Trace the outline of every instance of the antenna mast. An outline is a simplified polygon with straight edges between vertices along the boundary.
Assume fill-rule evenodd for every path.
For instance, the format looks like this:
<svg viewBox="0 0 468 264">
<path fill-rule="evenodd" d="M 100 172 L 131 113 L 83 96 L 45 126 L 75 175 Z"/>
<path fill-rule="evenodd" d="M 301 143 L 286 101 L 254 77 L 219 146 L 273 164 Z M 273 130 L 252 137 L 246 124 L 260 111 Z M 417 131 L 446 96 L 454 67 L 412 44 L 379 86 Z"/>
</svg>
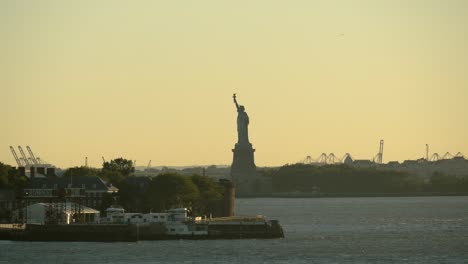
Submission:
<svg viewBox="0 0 468 264">
<path fill-rule="evenodd" d="M 429 146 L 430 145 L 426 144 L 426 161 L 429 161 Z"/>
</svg>

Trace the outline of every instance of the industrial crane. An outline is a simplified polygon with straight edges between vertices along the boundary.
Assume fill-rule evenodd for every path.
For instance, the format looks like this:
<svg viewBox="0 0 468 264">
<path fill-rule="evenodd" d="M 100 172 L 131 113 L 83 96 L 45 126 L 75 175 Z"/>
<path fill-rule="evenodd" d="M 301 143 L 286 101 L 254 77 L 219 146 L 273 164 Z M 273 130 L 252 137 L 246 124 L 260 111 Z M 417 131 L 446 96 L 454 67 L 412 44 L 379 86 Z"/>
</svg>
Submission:
<svg viewBox="0 0 468 264">
<path fill-rule="evenodd" d="M 317 159 L 317 162 L 320 163 L 326 164 L 327 160 L 327 156 L 326 153 L 322 153 Z"/>
<path fill-rule="evenodd" d="M 382 164 L 383 162 L 383 153 L 384 141 L 383 139 L 381 140 L 380 141 L 379 153 L 374 157 L 374 162 L 379 163 L 377 164 Z"/>
<path fill-rule="evenodd" d="M 441 158 L 439 154 L 438 153 L 434 153 L 430 158 L 430 161 L 434 162 L 440 160 Z"/>
<path fill-rule="evenodd" d="M 18 148 L 20 152 L 21 156 L 22 154 L 23 159 L 26 164 L 27 167 L 31 167 L 31 165 L 23 150 L 21 146 L 18 146 Z"/>
<path fill-rule="evenodd" d="M 341 159 L 341 164 L 342 162 L 343 164 L 348 157 L 352 160 L 350 161 L 353 161 L 353 159 L 350 153 L 346 153 Z"/>
<path fill-rule="evenodd" d="M 330 153 L 327 157 L 326 160 L 326 164 L 335 164 L 337 160 L 336 155 L 335 157 L 334 153 Z"/>
<path fill-rule="evenodd" d="M 23 165 L 21 161 L 18 157 L 13 147 L 14 146 L 10 146 L 10 149 L 15 159 L 15 160 L 19 167 L 22 167 Z"/>
<path fill-rule="evenodd" d="M 28 146 L 26 146 L 27 149 L 30 155 L 30 158 L 31 160 L 34 164 L 35 165 L 37 166 L 40 165 L 32 151 L 30 147 Z"/>
<path fill-rule="evenodd" d="M 307 156 L 302 162 L 302 163 L 307 164 L 312 164 L 313 162 L 313 160 L 311 156 Z"/>
<path fill-rule="evenodd" d="M 442 159 L 451 159 L 455 157 L 451 154 L 452 153 L 447 152 L 442 156 L 441 160 Z"/>
</svg>

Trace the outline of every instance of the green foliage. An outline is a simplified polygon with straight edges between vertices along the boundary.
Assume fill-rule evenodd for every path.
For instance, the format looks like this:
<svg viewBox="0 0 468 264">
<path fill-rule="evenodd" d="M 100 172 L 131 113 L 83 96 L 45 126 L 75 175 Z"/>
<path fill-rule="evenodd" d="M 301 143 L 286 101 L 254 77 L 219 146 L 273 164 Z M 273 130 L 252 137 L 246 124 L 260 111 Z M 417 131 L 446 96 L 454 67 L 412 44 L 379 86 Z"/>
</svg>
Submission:
<svg viewBox="0 0 468 264">
<path fill-rule="evenodd" d="M 134 173 L 135 169 L 132 160 L 128 160 L 123 158 L 119 158 L 103 163 L 103 167 L 99 175 L 102 179 L 113 184 L 119 188 L 124 179 Z"/>
<path fill-rule="evenodd" d="M 119 201 L 119 205 L 121 206 L 129 211 L 134 212 L 138 212 L 143 210 L 140 206 L 140 205 L 143 201 L 142 199 L 143 193 L 139 192 L 140 190 L 137 188 L 131 188 L 134 186 L 129 185 L 124 181 L 120 184 L 118 193 Z"/>
<path fill-rule="evenodd" d="M 116 186 L 120 188 L 120 186 L 125 178 L 119 171 L 101 170 L 100 174 L 99 175 L 100 178 L 107 182 L 109 182 Z"/>
<path fill-rule="evenodd" d="M 103 171 L 111 171 L 115 172 L 115 171 L 119 172 L 122 176 L 126 177 L 133 173 L 135 170 L 134 165 L 132 160 L 128 160 L 123 158 L 119 158 L 112 160 L 109 162 L 104 162 L 103 165 Z"/>
<path fill-rule="evenodd" d="M 275 192 L 310 191 L 318 187 L 322 193 L 333 194 L 395 194 L 438 193 L 442 194 L 459 193 L 468 193 L 468 176 L 462 177 L 447 175 L 437 172 L 433 173 L 428 182 L 423 181 L 420 177 L 404 172 L 381 170 L 374 168 L 356 168 L 343 165 L 314 166 L 312 165 L 297 164 L 293 165 L 287 165 L 282 167 L 272 175 L 273 181 L 273 189 Z"/>
<path fill-rule="evenodd" d="M 103 197 L 102 196 L 102 201 L 101 205 L 99 209 L 101 212 L 105 212 L 106 209 L 110 207 L 111 207 L 111 205 L 115 204 L 117 200 L 117 194 L 113 193 L 105 193 Z"/>
<path fill-rule="evenodd" d="M 200 214 L 207 213 L 211 207 L 215 206 L 218 201 L 223 198 L 224 189 L 221 185 L 216 182 L 211 178 L 207 176 L 194 175 L 190 177 L 191 181 L 195 184 L 198 189 L 199 193 L 198 199 L 193 203 L 193 212 Z"/>
<path fill-rule="evenodd" d="M 434 172 L 431 177 L 429 183 L 427 187 L 428 190 L 434 192 L 468 192 L 468 176 L 462 177 L 458 177 L 450 175 L 446 175 L 439 172 Z"/>
<path fill-rule="evenodd" d="M 265 177 L 269 177 L 272 178 L 276 173 L 278 169 L 274 168 L 260 168 L 256 171 L 259 173 L 263 176 Z"/>
<path fill-rule="evenodd" d="M 207 214 L 218 211 L 224 195 L 224 187 L 212 178 L 198 175 L 185 176 L 175 173 L 165 173 L 152 178 L 147 178 L 141 177 L 135 180 L 128 178 L 120 183 L 119 190 L 119 204 L 129 211 L 134 212 L 161 211 L 177 207 L 190 207 L 193 213 L 200 214 Z"/>
<path fill-rule="evenodd" d="M 0 188 L 4 188 L 9 186 L 9 179 L 8 174 L 9 176 L 9 172 L 11 169 L 11 167 L 0 162 Z"/>
<path fill-rule="evenodd" d="M 144 192 L 142 201 L 144 205 L 144 211 L 152 211 L 156 212 L 179 207 L 186 207 L 191 208 L 194 213 L 199 214 L 208 214 L 215 210 L 223 198 L 224 192 L 224 187 L 211 178 L 206 176 L 195 175 L 191 176 L 184 176 L 174 173 L 165 173 L 151 179 L 148 187 Z M 124 186 L 121 197 L 123 204 L 128 205 L 140 200 L 141 195 L 128 195 L 129 189 Z"/>
<path fill-rule="evenodd" d="M 191 207 L 199 197 L 199 191 L 196 185 L 187 177 L 176 174 L 169 173 L 159 175 L 153 178 L 148 189 L 146 197 L 146 201 L 151 210 L 155 211 L 159 211 L 177 207 Z"/>
<path fill-rule="evenodd" d="M 401 193 L 418 192 L 422 190 L 423 186 L 423 181 L 414 176 L 404 172 L 389 171 L 372 168 L 355 168 L 344 165 L 314 166 L 310 165 L 296 164 L 281 167 L 273 176 L 273 188 L 275 192 L 304 191 L 312 191 L 318 187 L 322 192 L 331 194 L 336 193 Z"/>
<path fill-rule="evenodd" d="M 13 189 L 17 191 L 19 191 L 23 188 L 28 184 L 28 178 L 24 176 L 20 175 L 20 174 L 19 170 L 8 165 L 4 164 L 0 162 L 0 188 Z"/>
</svg>

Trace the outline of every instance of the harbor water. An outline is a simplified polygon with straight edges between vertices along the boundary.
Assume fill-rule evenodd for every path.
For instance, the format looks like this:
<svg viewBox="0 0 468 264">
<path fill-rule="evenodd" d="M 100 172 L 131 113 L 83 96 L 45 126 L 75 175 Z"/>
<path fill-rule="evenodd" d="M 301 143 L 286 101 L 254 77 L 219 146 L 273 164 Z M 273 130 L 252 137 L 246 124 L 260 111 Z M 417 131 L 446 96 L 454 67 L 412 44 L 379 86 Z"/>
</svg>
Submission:
<svg viewBox="0 0 468 264">
<path fill-rule="evenodd" d="M 236 199 L 236 213 L 240 215 L 266 215 L 270 219 L 278 219 L 282 225 L 285 232 L 285 239 L 205 240 L 143 241 L 132 243 L 58 242 L 24 242 L 0 241 L 0 263 L 135 263 L 298 263 L 468 263 L 468 197 L 391 197 L 387 198 L 266 198 Z"/>
</svg>

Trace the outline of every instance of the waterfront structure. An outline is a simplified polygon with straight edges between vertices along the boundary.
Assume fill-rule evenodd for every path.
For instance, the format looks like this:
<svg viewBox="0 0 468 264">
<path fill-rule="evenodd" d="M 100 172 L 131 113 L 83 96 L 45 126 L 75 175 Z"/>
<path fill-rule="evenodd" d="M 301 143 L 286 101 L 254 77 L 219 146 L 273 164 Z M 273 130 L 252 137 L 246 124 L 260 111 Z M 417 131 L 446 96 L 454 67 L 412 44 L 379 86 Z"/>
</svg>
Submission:
<svg viewBox="0 0 468 264">
<path fill-rule="evenodd" d="M 106 214 L 105 223 L 118 224 L 136 224 L 165 223 L 169 221 L 174 221 L 183 222 L 189 220 L 188 215 L 188 208 L 179 208 L 171 209 L 166 212 L 156 213 L 151 212 L 149 213 L 131 213 L 125 212 L 125 209 L 118 207 L 111 207 L 106 210 Z M 200 221 L 201 217 L 195 217 L 194 220 Z"/>
<path fill-rule="evenodd" d="M 118 188 L 104 181 L 100 178 L 95 176 L 69 176 L 63 177 L 32 178 L 28 186 L 24 190 L 23 195 L 25 199 L 32 200 L 38 202 L 48 202 L 51 200 L 69 199 L 93 208 L 100 208 L 103 204 L 103 200 L 107 194 L 118 193 Z"/>
<path fill-rule="evenodd" d="M 249 140 L 248 128 L 250 121 L 247 113 L 243 105 L 239 105 L 236 98 L 236 93 L 233 97 L 237 112 L 237 129 L 238 139 L 233 150 L 233 161 L 231 167 L 231 178 L 236 187 L 236 196 L 240 197 L 251 196 L 259 196 L 272 194 L 271 193 L 272 186 L 271 179 L 260 176 L 257 172 L 254 160 L 254 154 L 255 150 Z"/>
<path fill-rule="evenodd" d="M 245 216 L 213 218 L 209 217 L 189 217 L 187 208 L 174 208 L 161 213 L 150 213 L 146 214 L 134 213 L 127 213 L 121 208 L 108 208 L 107 213 L 107 218 L 102 218 L 100 222 L 89 222 L 81 224 L 52 223 L 48 218 L 48 205 L 43 204 L 34 205 L 37 212 L 34 223 L 23 225 L 0 227 L 0 240 L 47 241 L 128 241 L 174 239 L 230 239 L 253 238 L 280 238 L 284 237 L 283 229 L 277 220 L 268 220 L 263 216 Z M 79 219 L 83 218 L 81 213 Z"/>
<path fill-rule="evenodd" d="M 100 216 L 100 212 L 94 209 L 71 202 L 66 202 L 62 203 L 37 203 L 29 205 L 24 208 L 18 209 L 14 211 L 13 216 L 14 222 L 19 222 L 21 216 L 24 216 L 24 223 L 29 224 L 38 224 L 42 225 L 47 224 L 62 224 L 83 223 L 94 224 L 99 223 Z"/>
</svg>

